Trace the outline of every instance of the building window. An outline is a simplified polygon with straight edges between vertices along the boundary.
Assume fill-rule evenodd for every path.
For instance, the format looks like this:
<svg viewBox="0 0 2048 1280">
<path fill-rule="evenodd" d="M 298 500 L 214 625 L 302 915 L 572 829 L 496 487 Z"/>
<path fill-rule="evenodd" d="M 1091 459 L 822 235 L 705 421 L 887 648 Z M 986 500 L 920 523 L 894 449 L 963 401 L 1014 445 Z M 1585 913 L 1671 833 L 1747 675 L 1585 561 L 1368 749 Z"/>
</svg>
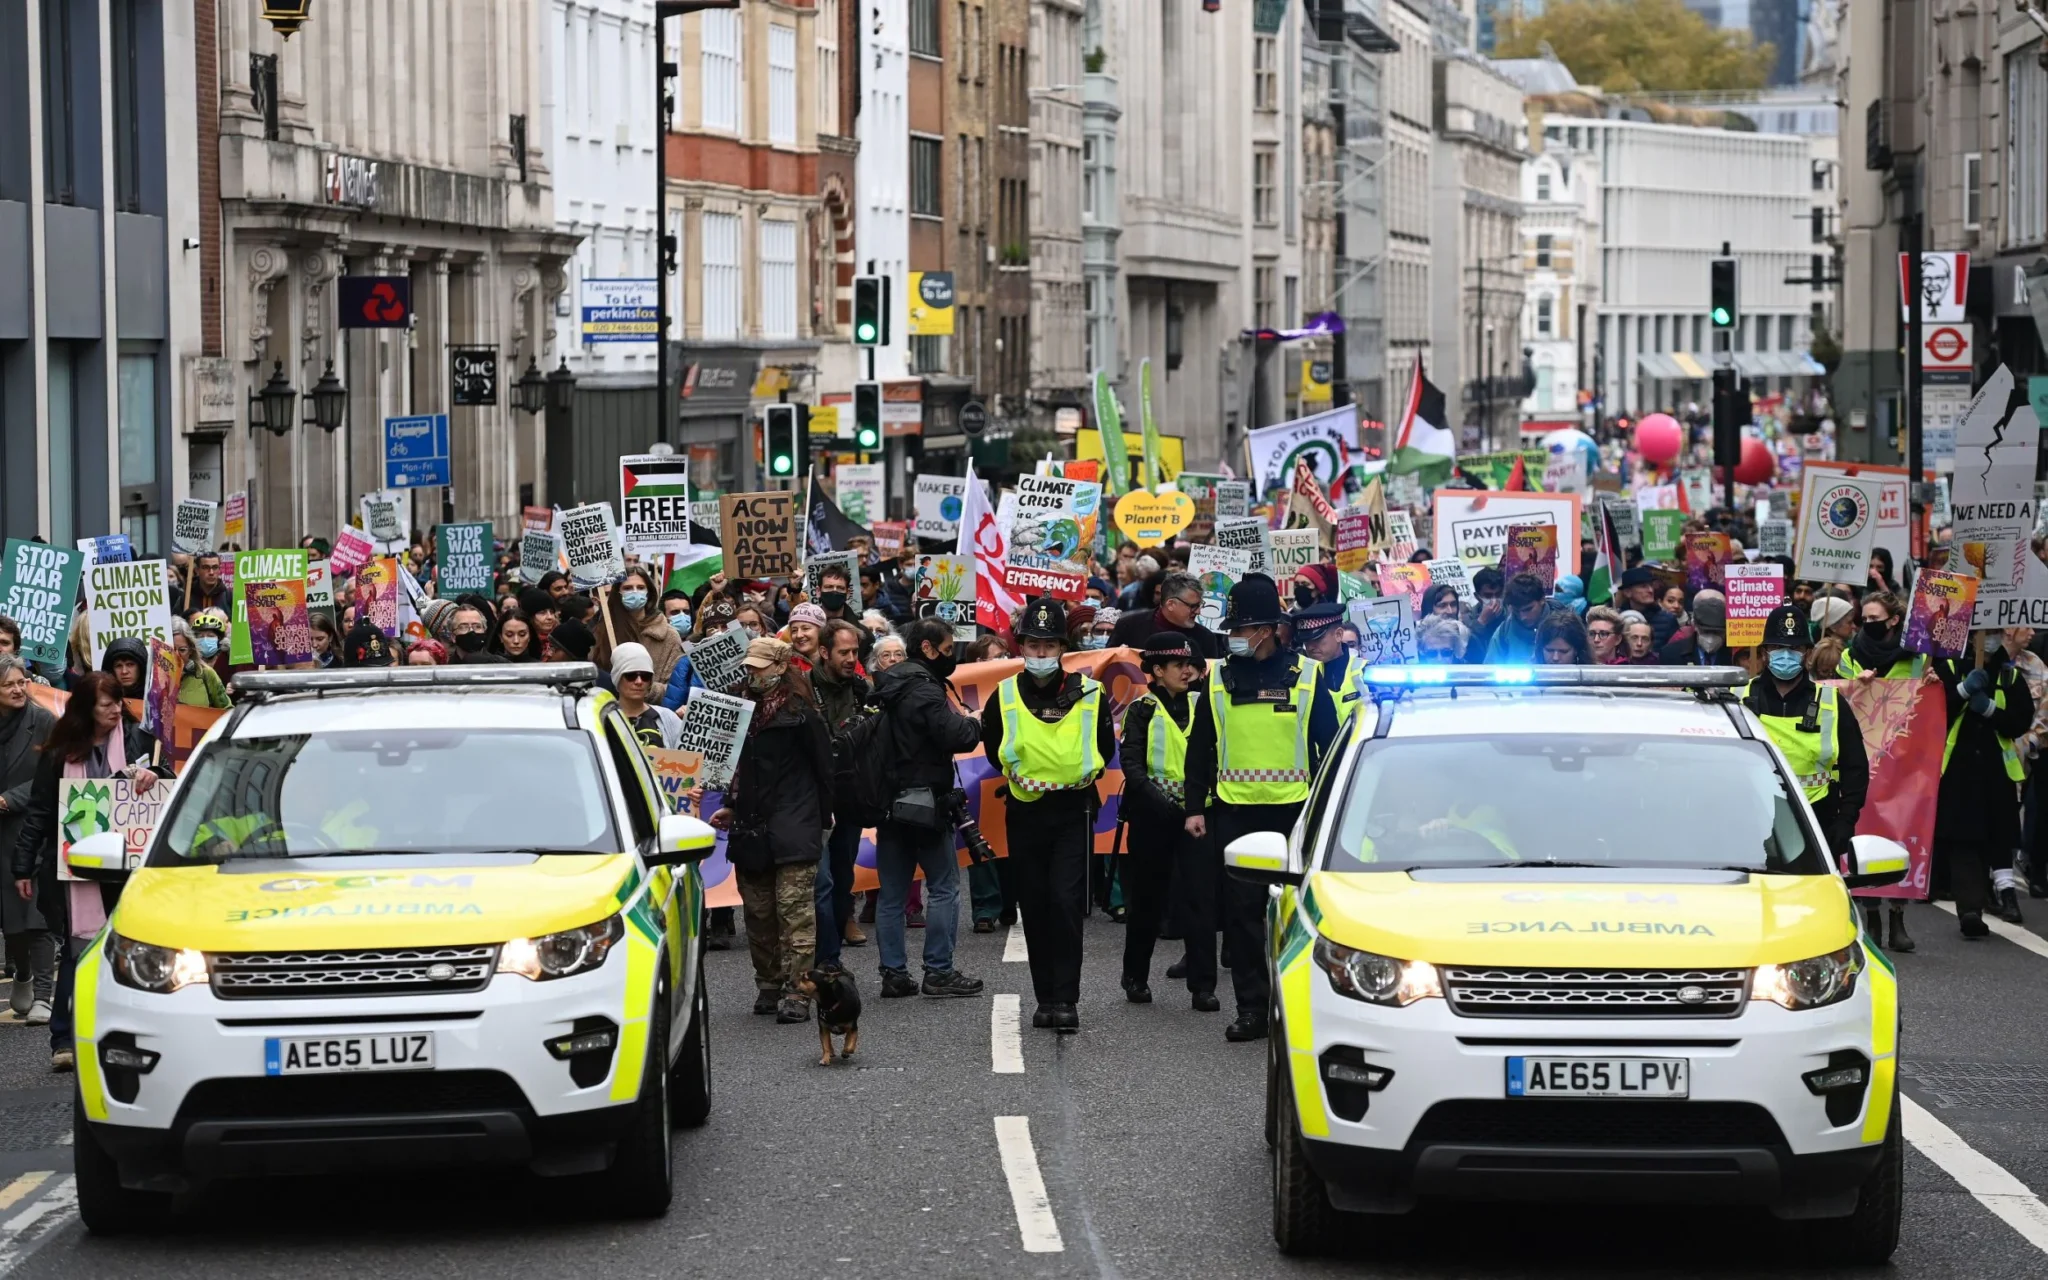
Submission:
<svg viewBox="0 0 2048 1280">
<path fill-rule="evenodd" d="M 1973 152 L 1962 156 L 1962 190 L 1963 222 L 1966 229 L 1975 230 L 1981 227 L 1981 153 Z"/>
<path fill-rule="evenodd" d="M 1284 324 L 1292 325 L 1298 323 L 1302 317 L 1299 308 L 1299 293 L 1298 278 L 1292 274 L 1284 277 L 1281 315 L 1281 319 Z"/>
<path fill-rule="evenodd" d="M 158 408 L 157 357 L 152 354 L 121 354 L 118 360 L 118 422 L 119 482 L 123 489 L 142 488 L 153 493 L 158 483 Z M 157 522 L 148 518 L 155 502 L 122 507 L 121 529 L 128 534 L 138 553 L 147 554 L 157 551 L 155 533 Z"/>
<path fill-rule="evenodd" d="M 1276 37 L 1257 34 L 1254 38 L 1253 61 L 1253 106 L 1256 111 L 1277 111 L 1277 62 Z"/>
<path fill-rule="evenodd" d="M 70 0 L 42 0 L 41 10 L 44 171 L 45 200 L 50 203 L 73 204 L 77 202 L 77 174 L 73 135 L 74 118 L 73 37 Z"/>
<path fill-rule="evenodd" d="M 1696 315 L 1691 318 L 1691 345 L 1690 350 L 1694 352 L 1703 352 L 1707 349 L 1704 345 L 1704 329 L 1703 318 Z"/>
<path fill-rule="evenodd" d="M 815 57 L 816 129 L 821 135 L 839 136 L 841 132 L 839 120 L 840 100 L 839 0 L 817 0 L 817 14 L 815 22 Z"/>
<path fill-rule="evenodd" d="M 706 10 L 699 14 L 702 42 L 701 65 L 701 102 L 704 128 L 739 133 L 743 77 L 741 65 L 741 18 L 736 10 Z"/>
<path fill-rule="evenodd" d="M 1536 200 L 1540 202 L 1549 202 L 1552 198 L 1552 177 L 1547 169 L 1538 169 L 1535 179 Z"/>
<path fill-rule="evenodd" d="M 1276 270 L 1272 265 L 1257 265 L 1254 270 L 1254 326 L 1258 328 L 1275 328 L 1275 296 Z"/>
<path fill-rule="evenodd" d="M 1262 225 L 1273 225 L 1277 218 L 1277 151 L 1272 145 L 1260 145 L 1255 150 L 1253 158 L 1253 212 L 1255 223 Z"/>
<path fill-rule="evenodd" d="M 1795 349 L 1795 317 L 1788 315 L 1779 317 L 1779 349 L 1785 351 L 1791 351 Z"/>
<path fill-rule="evenodd" d="M 940 0 L 909 0 L 909 49 L 911 53 L 925 55 L 936 58 L 941 56 L 941 35 Z"/>
<path fill-rule="evenodd" d="M 115 182 L 116 208 L 129 213 L 143 213 L 141 84 L 143 54 L 136 37 L 134 8 L 128 4 L 110 5 L 111 33 L 110 69 L 113 83 Z"/>
<path fill-rule="evenodd" d="M 1097 201 L 1096 140 L 1092 137 L 1085 137 L 1083 141 L 1082 163 L 1083 167 L 1082 198 L 1082 212 L 1085 220 L 1097 218 Z"/>
<path fill-rule="evenodd" d="M 942 217 L 943 158 L 941 139 L 913 135 L 910 140 L 910 211 L 913 215 Z"/>
<path fill-rule="evenodd" d="M 909 340 L 909 354 L 912 367 L 911 372 L 919 374 L 945 373 L 946 341 L 942 335 L 910 335 Z"/>
<path fill-rule="evenodd" d="M 1550 234 L 1538 234 L 1535 238 L 1535 265 L 1540 268 L 1547 268 L 1552 266 L 1553 238 Z"/>
<path fill-rule="evenodd" d="M 2037 61 L 2038 47 L 2031 46 L 2009 56 L 2004 63 L 2008 97 L 2005 177 L 2007 200 L 2005 243 L 2012 246 L 2036 244 L 2048 236 L 2048 74 Z"/>
<path fill-rule="evenodd" d="M 735 338 L 740 335 L 742 299 L 740 217 L 735 214 L 705 212 L 701 218 L 703 334 L 706 339 Z"/>
<path fill-rule="evenodd" d="M 523 114 L 510 114 L 508 122 L 508 146 L 517 170 L 518 180 L 522 185 L 529 181 L 529 162 L 527 128 L 527 116 Z"/>
<path fill-rule="evenodd" d="M 790 221 L 763 220 L 759 225 L 759 272 L 761 337 L 773 339 L 789 339 L 798 337 L 797 224 Z"/>
<path fill-rule="evenodd" d="M 769 141 L 775 144 L 794 144 L 797 140 L 796 34 L 793 27 L 773 23 L 768 29 Z"/>
<path fill-rule="evenodd" d="M 1554 330 L 1554 302 L 1550 296 L 1540 296 L 1536 302 L 1536 330 L 1539 336 L 1550 337 Z"/>
</svg>

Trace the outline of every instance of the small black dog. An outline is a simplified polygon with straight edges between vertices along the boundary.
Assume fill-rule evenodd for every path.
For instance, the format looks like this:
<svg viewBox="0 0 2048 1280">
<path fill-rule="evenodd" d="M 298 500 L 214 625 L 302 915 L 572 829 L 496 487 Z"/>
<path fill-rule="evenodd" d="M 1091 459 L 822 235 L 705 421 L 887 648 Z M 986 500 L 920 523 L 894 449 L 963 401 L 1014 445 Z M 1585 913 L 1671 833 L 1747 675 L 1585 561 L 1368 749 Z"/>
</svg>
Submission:
<svg viewBox="0 0 2048 1280">
<path fill-rule="evenodd" d="M 833 1060 L 833 1034 L 844 1036 L 840 1058 L 850 1058 L 857 1049 L 859 1033 L 858 1022 L 861 1009 L 861 1000 L 854 977 L 843 969 L 811 968 L 796 983 L 796 989 L 815 1004 L 821 1047 L 820 1065 L 830 1065 Z"/>
</svg>

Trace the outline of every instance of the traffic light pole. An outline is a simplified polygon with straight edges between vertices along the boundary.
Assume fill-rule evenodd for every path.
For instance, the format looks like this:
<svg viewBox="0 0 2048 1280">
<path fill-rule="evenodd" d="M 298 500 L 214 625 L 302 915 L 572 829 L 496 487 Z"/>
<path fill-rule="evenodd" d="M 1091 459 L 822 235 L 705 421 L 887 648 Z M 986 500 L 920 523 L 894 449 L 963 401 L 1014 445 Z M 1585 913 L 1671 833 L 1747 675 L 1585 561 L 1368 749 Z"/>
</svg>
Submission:
<svg viewBox="0 0 2048 1280">
<path fill-rule="evenodd" d="M 1924 461 L 1924 447 L 1920 389 L 1922 378 L 1922 308 L 1921 303 L 1923 218 L 1916 211 L 1904 221 L 1902 237 L 1907 258 L 1906 289 L 1906 333 L 1905 388 L 1906 458 L 1909 475 L 1909 506 L 1916 529 L 1924 504 L 1921 497 Z"/>
</svg>

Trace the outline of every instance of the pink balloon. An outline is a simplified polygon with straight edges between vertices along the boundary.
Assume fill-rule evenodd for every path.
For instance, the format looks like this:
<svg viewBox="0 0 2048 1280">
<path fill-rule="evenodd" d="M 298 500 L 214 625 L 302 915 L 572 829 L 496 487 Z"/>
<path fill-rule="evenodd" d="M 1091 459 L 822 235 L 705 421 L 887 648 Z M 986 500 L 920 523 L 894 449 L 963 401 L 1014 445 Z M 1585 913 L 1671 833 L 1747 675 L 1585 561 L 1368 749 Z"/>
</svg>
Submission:
<svg viewBox="0 0 2048 1280">
<path fill-rule="evenodd" d="M 1676 459 L 1682 450 L 1684 439 L 1684 430 L 1677 421 L 1667 414 L 1653 413 L 1641 418 L 1635 429 L 1634 440 L 1637 450 L 1645 461 L 1658 465 L 1668 465 Z"/>
</svg>

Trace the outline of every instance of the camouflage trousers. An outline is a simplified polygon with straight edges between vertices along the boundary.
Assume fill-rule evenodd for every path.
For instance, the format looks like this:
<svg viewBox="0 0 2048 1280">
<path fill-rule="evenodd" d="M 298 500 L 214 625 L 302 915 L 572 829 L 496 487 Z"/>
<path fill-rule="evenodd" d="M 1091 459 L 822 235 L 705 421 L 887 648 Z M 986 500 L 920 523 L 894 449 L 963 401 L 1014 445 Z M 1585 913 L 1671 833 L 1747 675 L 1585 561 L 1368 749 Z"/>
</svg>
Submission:
<svg viewBox="0 0 2048 1280">
<path fill-rule="evenodd" d="M 788 990 L 794 979 L 813 966 L 816 951 L 815 862 L 782 864 L 753 873 L 735 870 L 750 953 L 758 990 L 777 992 Z"/>
</svg>

